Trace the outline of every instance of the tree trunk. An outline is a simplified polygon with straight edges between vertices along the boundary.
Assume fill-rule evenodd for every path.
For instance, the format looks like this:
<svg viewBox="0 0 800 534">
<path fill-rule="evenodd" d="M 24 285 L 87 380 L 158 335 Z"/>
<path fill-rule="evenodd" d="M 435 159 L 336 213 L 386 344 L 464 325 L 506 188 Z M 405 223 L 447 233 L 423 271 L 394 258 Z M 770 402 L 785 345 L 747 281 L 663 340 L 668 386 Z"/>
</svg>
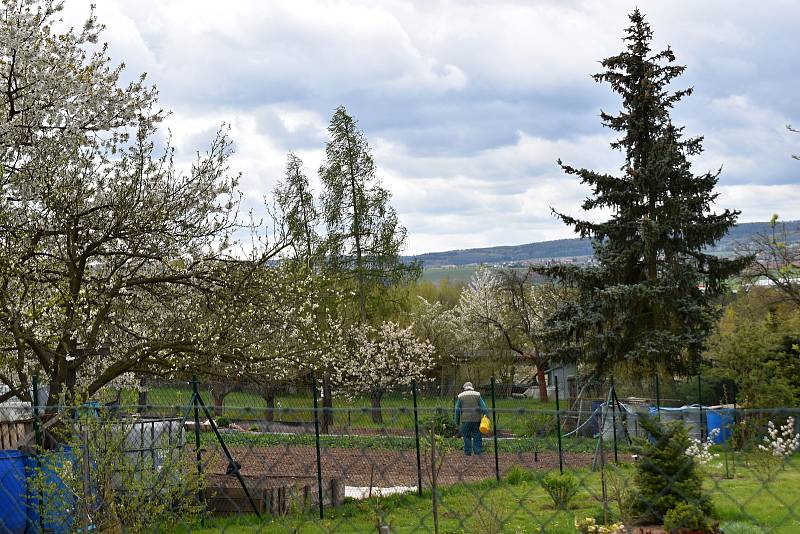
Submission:
<svg viewBox="0 0 800 534">
<path fill-rule="evenodd" d="M 234 387 L 225 382 L 217 381 L 212 381 L 210 384 L 210 390 L 212 398 L 213 408 L 214 415 L 218 417 L 223 415 L 223 405 L 225 397 L 234 390 Z"/>
<path fill-rule="evenodd" d="M 270 422 L 274 421 L 275 408 L 276 392 L 276 388 L 271 385 L 267 386 L 262 386 L 260 393 L 261 397 L 265 400 L 266 404 L 264 415 L 264 420 Z"/>
<path fill-rule="evenodd" d="M 323 403 L 322 401 L 323 408 L 321 420 L 321 432 L 325 434 L 329 434 L 329 429 L 333 422 L 332 388 L 329 374 L 325 373 L 323 376 L 322 390 L 323 394 Z"/>
<path fill-rule="evenodd" d="M 539 389 L 540 402 L 547 402 L 548 398 L 547 385 L 545 379 L 545 370 L 543 365 L 537 365 L 537 378 Z"/>
<path fill-rule="evenodd" d="M 143 414 L 147 405 L 148 401 L 148 396 L 147 381 L 146 377 L 142 375 L 139 380 L 139 384 L 137 400 L 137 411 L 139 414 Z"/>
<path fill-rule="evenodd" d="M 382 424 L 383 422 L 381 407 L 381 399 L 384 392 L 380 390 L 372 391 L 371 398 L 371 407 L 372 405 L 371 414 L 373 423 Z"/>
</svg>

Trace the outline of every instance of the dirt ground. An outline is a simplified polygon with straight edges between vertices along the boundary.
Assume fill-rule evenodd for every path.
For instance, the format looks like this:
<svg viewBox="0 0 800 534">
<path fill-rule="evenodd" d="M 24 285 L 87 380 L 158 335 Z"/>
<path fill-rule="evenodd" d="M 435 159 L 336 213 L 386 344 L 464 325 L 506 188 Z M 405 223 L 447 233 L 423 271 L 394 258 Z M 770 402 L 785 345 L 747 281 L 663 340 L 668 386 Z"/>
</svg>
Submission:
<svg viewBox="0 0 800 534">
<path fill-rule="evenodd" d="M 402 451 L 363 449 L 326 448 L 321 453 L 322 470 L 324 478 L 339 478 L 345 485 L 382 487 L 401 486 L 417 486 L 416 454 L 414 450 Z M 230 447 L 231 453 L 241 467 L 241 473 L 248 477 L 316 477 L 316 453 L 313 447 L 278 447 Z M 462 482 L 474 482 L 495 477 L 495 460 L 492 452 L 468 457 L 458 450 L 445 455 L 438 479 L 440 484 L 447 485 Z M 498 457 L 501 474 L 505 473 L 511 466 L 516 465 L 533 470 L 548 470 L 557 469 L 559 465 L 557 453 L 541 452 L 535 460 L 533 453 L 500 453 Z M 216 449 L 205 452 L 206 473 L 224 476 L 228 463 L 221 450 Z M 592 453 L 564 453 L 564 468 L 590 467 L 593 457 Z M 421 458 L 423 486 L 429 486 L 430 456 Z"/>
</svg>

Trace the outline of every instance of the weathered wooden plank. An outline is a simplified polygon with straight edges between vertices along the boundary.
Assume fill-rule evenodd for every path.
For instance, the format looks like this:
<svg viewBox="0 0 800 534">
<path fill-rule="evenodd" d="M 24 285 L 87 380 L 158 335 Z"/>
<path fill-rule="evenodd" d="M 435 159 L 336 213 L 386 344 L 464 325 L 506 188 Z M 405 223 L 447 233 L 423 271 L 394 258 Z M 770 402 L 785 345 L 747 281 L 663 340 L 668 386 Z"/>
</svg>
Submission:
<svg viewBox="0 0 800 534">
<path fill-rule="evenodd" d="M 2 422 L 0 425 L 0 446 L 2 446 L 2 449 L 10 449 L 9 436 L 9 426 L 8 422 Z"/>
<path fill-rule="evenodd" d="M 259 513 L 280 516 L 286 515 L 290 509 L 307 510 L 316 505 L 317 499 L 316 479 L 288 479 L 284 477 L 260 479 L 259 483 L 248 479 L 248 486 Z M 252 508 L 243 489 L 225 479 L 210 480 L 210 486 L 206 488 L 204 494 L 208 510 L 213 513 L 225 514 L 245 512 L 250 512 Z M 344 501 L 344 484 L 338 479 L 325 480 L 325 505 L 339 506 Z"/>
<path fill-rule="evenodd" d="M 15 449 L 24 444 L 27 433 L 33 431 L 33 420 L 20 420 L 18 421 L 4 421 L 0 422 L 0 447 L 3 449 Z"/>
</svg>

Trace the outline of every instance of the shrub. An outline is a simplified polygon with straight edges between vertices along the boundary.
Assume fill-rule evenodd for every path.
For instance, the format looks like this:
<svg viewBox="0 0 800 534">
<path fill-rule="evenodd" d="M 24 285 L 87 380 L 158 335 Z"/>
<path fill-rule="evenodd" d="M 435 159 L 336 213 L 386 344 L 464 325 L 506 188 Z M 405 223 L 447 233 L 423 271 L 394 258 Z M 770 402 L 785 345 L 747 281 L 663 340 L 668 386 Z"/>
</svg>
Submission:
<svg viewBox="0 0 800 534">
<path fill-rule="evenodd" d="M 664 528 L 671 533 L 713 534 L 716 530 L 705 512 L 696 506 L 692 504 L 684 502 L 679 504 L 667 512 L 664 516 Z"/>
<path fill-rule="evenodd" d="M 517 465 L 513 465 L 506 473 L 505 477 L 508 484 L 513 485 L 518 485 L 524 482 L 530 482 L 536 479 L 536 475 L 531 471 L 524 469 Z"/>
<path fill-rule="evenodd" d="M 541 479 L 541 486 L 545 489 L 552 499 L 557 508 L 567 509 L 570 502 L 577 494 L 579 483 L 573 474 L 569 472 L 561 474 L 551 472 Z"/>
<path fill-rule="evenodd" d="M 130 441 L 137 423 L 83 414 L 74 423 L 52 431 L 63 447 L 56 451 L 40 451 L 37 466 L 31 470 L 28 480 L 30 495 L 43 496 L 41 500 L 35 499 L 33 503 L 49 531 L 66 532 L 78 531 L 85 519 L 91 518 L 95 532 L 122 532 L 137 534 L 152 532 L 156 524 L 160 531 L 171 532 L 186 524 L 191 524 L 200 519 L 204 509 L 197 496 L 204 486 L 204 477 L 198 473 L 191 455 L 183 454 L 181 448 L 170 444 L 166 434 L 162 434 L 152 442 L 154 446 L 163 447 L 155 458 L 148 454 L 141 456 L 131 449 Z"/>
<path fill-rule="evenodd" d="M 630 467 L 623 464 L 617 466 L 612 464 L 606 467 L 605 475 L 607 491 L 609 500 L 617 505 L 619 519 L 626 524 L 630 524 L 635 521 L 636 515 L 633 508 L 635 501 L 635 492 L 631 487 L 631 480 L 632 476 Z"/>
<path fill-rule="evenodd" d="M 650 435 L 650 440 L 638 439 L 634 450 L 639 456 L 634 477 L 635 491 L 633 510 L 641 522 L 661 523 L 664 519 L 665 514 L 682 503 L 690 503 L 708 517 L 711 512 L 710 498 L 702 492 L 703 473 L 695 459 L 686 453 L 691 443 L 686 427 L 678 420 L 665 424 L 656 419 L 643 417 L 640 421 L 642 426 Z"/>
<path fill-rule="evenodd" d="M 453 421 L 451 414 L 442 408 L 438 408 L 429 415 L 420 419 L 419 424 L 421 432 L 426 430 L 429 431 L 432 427 L 436 435 L 444 437 L 453 437 L 457 435 L 459 430 Z"/>
<path fill-rule="evenodd" d="M 524 430 L 520 435 L 522 437 L 533 438 L 544 437 L 555 432 L 556 428 L 556 424 L 554 416 L 552 414 L 544 413 L 532 413 L 525 419 Z"/>
<path fill-rule="evenodd" d="M 257 425 L 254 424 L 250 426 L 248 430 L 252 432 L 258 432 L 260 431 L 260 427 Z"/>
<path fill-rule="evenodd" d="M 767 482 L 775 477 L 788 457 L 792 455 L 800 446 L 800 434 L 795 432 L 795 419 L 790 416 L 787 420 L 786 424 L 776 427 L 772 420 L 768 422 L 767 433 L 752 454 L 752 459 L 757 466 L 757 470 L 763 481 Z"/>
<path fill-rule="evenodd" d="M 218 428 L 226 428 L 230 426 L 231 422 L 228 418 L 224 416 L 221 416 L 215 419 L 215 423 Z"/>
</svg>

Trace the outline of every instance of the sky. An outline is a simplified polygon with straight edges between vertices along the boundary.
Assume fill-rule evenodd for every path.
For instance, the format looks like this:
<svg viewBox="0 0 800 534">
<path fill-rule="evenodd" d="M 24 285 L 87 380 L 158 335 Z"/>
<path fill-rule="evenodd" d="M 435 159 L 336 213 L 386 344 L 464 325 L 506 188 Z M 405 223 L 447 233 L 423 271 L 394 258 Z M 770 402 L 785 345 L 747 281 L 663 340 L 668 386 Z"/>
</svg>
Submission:
<svg viewBox="0 0 800 534">
<path fill-rule="evenodd" d="M 654 48 L 672 47 L 679 63 L 689 67 L 675 87 L 693 86 L 695 94 L 677 105 L 672 118 L 690 134 L 705 137 L 705 152 L 693 162 L 696 173 L 722 169 L 715 209 L 741 209 L 740 222 L 767 220 L 776 212 L 785 220 L 800 219 L 800 162 L 790 156 L 800 153 L 800 135 L 787 131 L 786 124 L 800 125 L 800 39 L 796 35 L 800 2 L 775 0 L 761 2 L 721 0 L 626 1 L 516 0 L 320 1 L 288 0 L 93 0 L 113 61 L 124 62 L 129 80 L 143 72 L 159 90 L 161 106 L 173 111 L 166 124 L 183 162 L 206 149 L 221 123 L 228 125 L 237 150 L 230 165 L 240 176 L 245 206 L 258 212 L 284 172 L 288 150 L 300 155 L 313 185 L 324 154 L 328 122 L 337 105 L 344 105 L 368 138 L 383 186 L 393 193 L 391 202 L 408 231 L 407 254 L 463 248 L 526 243 L 574 236 L 572 230 L 552 216 L 551 208 L 575 215 L 588 190 L 558 168 L 557 161 L 613 173 L 622 164 L 621 155 L 608 147 L 615 136 L 599 122 L 600 109 L 616 113 L 621 102 L 608 86 L 591 81 L 601 59 L 620 52 L 628 13 L 638 5 L 654 28 Z M 90 0 L 67 0 L 64 21 L 79 27 L 88 10 Z"/>
</svg>

